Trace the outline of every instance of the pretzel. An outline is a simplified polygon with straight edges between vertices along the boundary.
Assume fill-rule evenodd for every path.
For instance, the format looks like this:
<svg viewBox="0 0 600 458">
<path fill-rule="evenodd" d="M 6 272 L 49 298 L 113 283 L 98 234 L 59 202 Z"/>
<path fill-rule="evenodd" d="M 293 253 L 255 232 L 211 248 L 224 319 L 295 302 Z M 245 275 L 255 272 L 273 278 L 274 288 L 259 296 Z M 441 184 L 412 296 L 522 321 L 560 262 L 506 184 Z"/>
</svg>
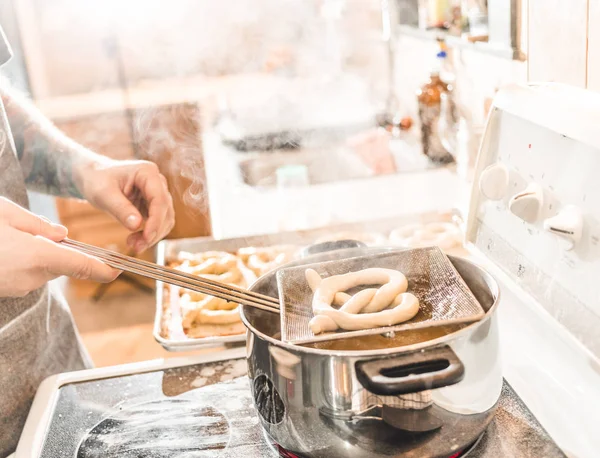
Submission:
<svg viewBox="0 0 600 458">
<path fill-rule="evenodd" d="M 186 336 L 191 339 L 201 339 L 209 337 L 221 336 L 231 336 L 244 334 L 246 332 L 246 328 L 242 321 L 230 324 L 197 324 L 192 328 L 186 330 Z"/>
<path fill-rule="evenodd" d="M 208 251 L 197 253 L 192 253 L 181 251 L 177 257 L 177 264 L 180 264 L 186 261 L 193 265 L 197 265 L 209 259 L 216 258 L 223 258 L 227 257 L 232 256 L 230 253 L 222 251 Z"/>
<path fill-rule="evenodd" d="M 215 257 L 208 257 L 206 252 L 204 259 L 198 256 L 191 259 L 186 259 L 175 268 L 178 270 L 212 280 L 228 284 L 237 284 L 242 287 L 243 279 L 243 275 L 239 267 L 239 260 L 235 256 L 228 253 L 210 252 L 215 254 Z"/>
<path fill-rule="evenodd" d="M 308 269 L 305 273 L 306 278 L 310 288 L 314 293 L 317 289 L 322 279 L 318 273 L 312 269 Z M 334 295 L 333 304 L 342 307 L 353 297 L 344 292 L 339 292 Z M 371 288 L 363 290 L 357 294 L 366 294 L 365 291 L 372 292 L 374 296 L 374 293 L 378 290 L 374 288 Z"/>
<path fill-rule="evenodd" d="M 206 296 L 202 299 L 198 301 L 193 300 L 189 293 L 185 293 L 180 300 L 180 305 L 182 312 L 183 319 L 182 324 L 185 330 L 193 328 L 195 324 L 232 324 L 240 321 L 239 308 L 238 304 L 210 296 Z"/>
<path fill-rule="evenodd" d="M 282 245 L 262 248 L 252 247 L 243 248 L 238 250 L 237 254 L 246 265 L 250 269 L 258 276 L 261 276 L 270 271 L 286 263 L 292 259 L 295 247 Z"/>
<path fill-rule="evenodd" d="M 229 253 L 218 251 L 210 251 L 194 254 L 184 252 L 180 253 L 177 260 L 170 265 L 181 271 L 204 278 L 218 281 L 222 283 L 246 287 L 249 282 L 253 281 L 253 273 L 246 279 L 248 272 L 246 268 L 246 275 L 242 271 L 245 267 L 238 257 Z M 182 319 L 182 325 L 187 335 L 198 326 L 211 325 L 231 325 L 241 322 L 238 303 L 231 302 L 195 291 L 180 289 L 179 294 Z"/>
<path fill-rule="evenodd" d="M 436 246 L 443 250 L 448 250 L 461 244 L 461 232 L 453 223 L 439 222 L 438 223 L 420 224 L 412 224 L 393 230 L 390 235 L 390 241 L 394 244 L 414 248 Z"/>
<path fill-rule="evenodd" d="M 315 316 L 310 321 L 311 330 L 316 334 L 341 328 L 345 330 L 358 330 L 398 324 L 414 317 L 419 312 L 419 301 L 414 295 L 406 292 L 408 285 L 406 278 L 401 272 L 389 269 L 371 268 L 355 272 L 331 276 L 323 280 L 316 271 L 309 268 L 306 272 L 307 281 L 314 293 L 312 308 Z M 381 288 L 367 288 L 352 296 L 342 292 L 363 284 L 382 284 Z M 344 303 L 340 309 L 335 309 L 330 305 L 335 301 Z"/>
</svg>

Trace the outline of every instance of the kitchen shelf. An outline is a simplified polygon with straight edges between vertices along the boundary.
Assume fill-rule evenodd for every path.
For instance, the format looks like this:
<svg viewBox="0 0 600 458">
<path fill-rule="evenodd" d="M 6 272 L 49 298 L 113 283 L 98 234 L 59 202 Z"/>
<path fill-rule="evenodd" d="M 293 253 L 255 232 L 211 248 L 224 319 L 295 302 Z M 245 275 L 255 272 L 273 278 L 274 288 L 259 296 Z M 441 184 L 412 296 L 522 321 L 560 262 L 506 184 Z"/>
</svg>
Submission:
<svg viewBox="0 0 600 458">
<path fill-rule="evenodd" d="M 440 30 L 424 30 L 418 27 L 410 25 L 404 25 L 402 24 L 397 26 L 397 33 L 402 36 L 408 36 L 423 40 L 432 41 L 436 41 L 440 39 L 444 40 L 448 46 L 461 49 L 468 49 L 473 50 L 498 57 L 513 60 L 525 60 L 525 57 L 519 49 L 511 48 L 507 46 L 497 45 L 487 42 L 471 42 L 463 38 L 451 35 L 444 31 Z"/>
</svg>

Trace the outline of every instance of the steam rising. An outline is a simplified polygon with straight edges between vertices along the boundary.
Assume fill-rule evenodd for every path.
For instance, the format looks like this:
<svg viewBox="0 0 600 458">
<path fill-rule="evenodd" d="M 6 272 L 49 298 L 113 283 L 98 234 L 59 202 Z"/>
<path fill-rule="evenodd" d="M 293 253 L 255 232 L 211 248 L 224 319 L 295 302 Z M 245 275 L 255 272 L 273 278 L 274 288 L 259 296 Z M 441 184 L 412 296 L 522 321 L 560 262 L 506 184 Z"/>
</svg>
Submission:
<svg viewBox="0 0 600 458">
<path fill-rule="evenodd" d="M 210 104 L 206 99 L 208 80 L 213 77 L 259 74 L 292 83 L 280 85 L 280 93 L 262 91 L 249 82 L 231 98 L 231 93 L 211 95 L 228 98 L 250 127 L 265 125 L 265 131 L 302 129 L 307 118 L 322 125 L 326 117 L 337 118 L 364 103 L 365 98 L 381 97 L 385 90 L 374 84 L 373 71 L 381 72 L 385 66 L 384 46 L 375 40 L 380 30 L 380 0 L 175 0 L 107 0 L 103 2 L 83 2 L 68 0 L 63 7 L 45 12 L 42 25 L 48 33 L 50 49 L 62 50 L 48 67 L 52 95 L 125 89 L 125 104 L 141 99 L 132 95 L 134 91 L 143 90 L 153 99 L 148 105 L 184 100 L 190 104 L 143 108 L 138 103 L 133 114 L 133 138 L 141 158 L 156 162 L 169 178 L 172 193 L 181 196 L 189 212 L 206 213 L 208 206 L 206 180 L 202 158 L 202 131 L 213 127 L 200 124 Z M 96 138 L 83 142 L 97 151 L 111 155 L 101 138 L 116 128 L 108 122 L 96 127 Z M 75 57 L 86 64 L 78 72 L 70 71 Z M 85 53 L 64 46 L 82 42 Z M 338 84 L 340 76 L 355 77 L 345 86 Z M 315 84 L 294 84 L 309 79 Z M 355 82 L 362 79 L 362 88 Z M 296 108 L 300 101 L 305 107 Z"/>
<path fill-rule="evenodd" d="M 136 118 L 134 133 L 141 151 L 145 158 L 157 163 L 169 180 L 171 193 L 182 196 L 187 212 L 205 214 L 208 209 L 206 178 L 202 156 L 200 116 L 196 106 L 192 104 L 185 104 L 150 108 L 140 112 Z"/>
<path fill-rule="evenodd" d="M 251 131 L 264 125 L 267 131 L 306 128 L 306 119 L 325 125 L 327 118 L 340 118 L 348 114 L 353 106 L 366 106 L 365 99 L 369 96 L 355 79 L 340 85 L 337 78 L 349 74 L 343 63 L 351 59 L 360 60 L 364 47 L 357 53 L 349 40 L 353 33 L 340 27 L 340 17 L 349 16 L 351 26 L 360 28 L 361 10 L 377 11 L 379 1 L 373 1 L 370 8 L 365 1 L 318 0 L 310 1 L 285 0 L 179 1 L 170 3 L 168 8 L 159 0 L 129 0 L 113 19 L 119 31 L 118 44 L 124 65 L 128 87 L 143 85 L 149 79 L 183 77 L 190 83 L 189 88 L 176 87 L 177 92 L 183 90 L 192 103 L 183 107 L 173 106 L 141 110 L 136 113 L 134 134 L 144 158 L 157 162 L 170 178 L 171 192 L 181 195 L 188 211 L 204 213 L 208 210 L 206 178 L 202 158 L 201 131 L 213 126 L 200 126 L 201 116 L 195 108 L 195 90 L 206 76 L 266 73 L 288 81 L 262 92 L 248 85 L 233 101 L 238 116 Z M 204 111 L 206 100 L 198 100 L 197 105 Z M 224 94 L 231 104 L 231 94 Z M 303 102 L 305 107 L 298 109 L 299 102 Z M 309 79 L 313 83 L 297 83 Z"/>
<path fill-rule="evenodd" d="M 167 8 L 162 0 L 130 0 L 119 5 L 115 18 L 119 32 L 119 44 L 123 53 L 124 61 L 128 63 L 127 76 L 134 83 L 145 79 L 203 75 L 208 76 L 218 76 L 239 73 L 262 71 L 273 53 L 284 47 L 292 45 L 301 52 L 308 47 L 313 48 L 321 37 L 316 36 L 322 28 L 318 26 L 318 2 L 290 0 L 231 0 L 224 2 L 209 0 L 182 0 L 169 2 Z"/>
</svg>

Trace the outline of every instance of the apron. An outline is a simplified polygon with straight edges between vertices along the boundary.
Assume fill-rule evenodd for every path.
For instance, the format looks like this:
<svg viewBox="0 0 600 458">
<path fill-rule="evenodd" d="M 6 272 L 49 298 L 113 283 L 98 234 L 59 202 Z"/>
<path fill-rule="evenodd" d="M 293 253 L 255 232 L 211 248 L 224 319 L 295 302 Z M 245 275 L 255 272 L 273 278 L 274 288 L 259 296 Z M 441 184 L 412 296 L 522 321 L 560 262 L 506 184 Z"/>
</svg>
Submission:
<svg viewBox="0 0 600 458">
<path fill-rule="evenodd" d="M 69 309 L 64 298 L 56 286 L 51 284 L 44 286 L 22 298 L 0 298 L 0 457 L 5 457 L 15 450 L 33 398 L 40 383 L 50 375 L 91 367 L 91 362 L 81 343 Z M 11 132 L 3 105 L 0 98 L 0 194 L 27 209 L 28 201 L 23 174 L 19 164 Z M 0 28 L 0 66 L 10 58 L 10 50 Z"/>
</svg>

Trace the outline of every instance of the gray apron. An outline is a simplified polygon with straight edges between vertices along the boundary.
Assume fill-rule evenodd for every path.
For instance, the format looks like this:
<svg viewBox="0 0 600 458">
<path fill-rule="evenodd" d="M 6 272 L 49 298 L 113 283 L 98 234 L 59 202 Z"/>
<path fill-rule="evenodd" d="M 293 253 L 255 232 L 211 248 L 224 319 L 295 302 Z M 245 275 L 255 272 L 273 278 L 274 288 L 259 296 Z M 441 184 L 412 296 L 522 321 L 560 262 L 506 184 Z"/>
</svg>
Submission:
<svg viewBox="0 0 600 458">
<path fill-rule="evenodd" d="M 51 375 L 62 372 L 83 369 L 91 366 L 91 362 L 82 346 L 67 304 L 55 285 L 46 285 L 22 298 L 0 298 L 0 457 L 6 457 L 15 449 L 35 393 L 42 380 Z M 27 209 L 28 200 L 22 171 L 17 158 L 14 143 L 2 101 L 0 99 L 0 194 Z M 10 50 L 0 28 L 0 66 L 10 58 Z"/>
</svg>

